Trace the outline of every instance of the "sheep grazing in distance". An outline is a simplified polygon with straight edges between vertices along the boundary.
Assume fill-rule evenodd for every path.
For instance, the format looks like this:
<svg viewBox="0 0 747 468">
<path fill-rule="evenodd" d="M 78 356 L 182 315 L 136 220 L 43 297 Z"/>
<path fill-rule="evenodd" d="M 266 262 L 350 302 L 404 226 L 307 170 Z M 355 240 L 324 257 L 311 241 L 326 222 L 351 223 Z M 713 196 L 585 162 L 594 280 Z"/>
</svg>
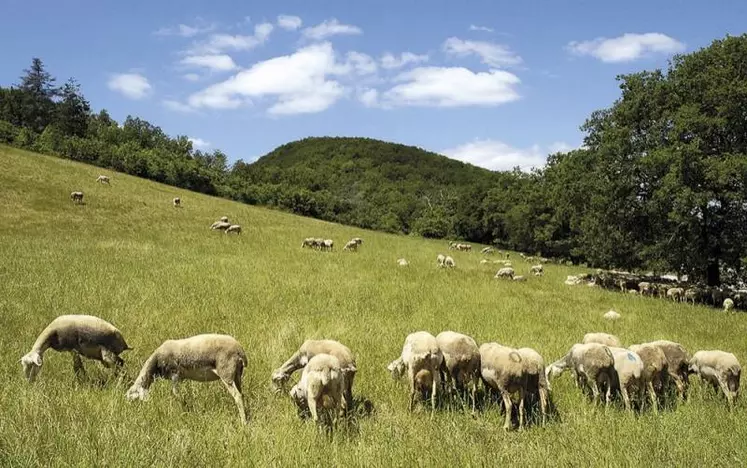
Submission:
<svg viewBox="0 0 747 468">
<path fill-rule="evenodd" d="M 680 400 L 685 400 L 689 384 L 689 364 L 690 356 L 686 349 L 680 344 L 675 342 L 664 340 L 658 340 L 647 344 L 650 344 L 659 347 L 663 352 L 667 360 L 667 366 L 668 376 L 674 381 Z"/>
<path fill-rule="evenodd" d="M 525 282 L 527 280 L 525 276 L 521 275 L 517 275 L 512 278 L 513 281 L 521 282 Z"/>
<path fill-rule="evenodd" d="M 496 251 L 493 248 L 488 246 L 489 247 L 484 247 L 481 251 L 482 254 L 492 254 Z"/>
<path fill-rule="evenodd" d="M 613 386 L 620 390 L 626 410 L 632 411 L 630 395 L 634 389 L 638 395 L 646 389 L 643 383 L 643 378 L 644 364 L 642 359 L 638 354 L 631 350 L 619 347 L 609 347 L 614 359 L 614 366 L 615 370 Z"/>
<path fill-rule="evenodd" d="M 494 278 L 509 278 L 513 279 L 514 275 L 514 269 L 510 267 L 505 267 L 500 269 L 499 269 L 495 275 Z"/>
<path fill-rule="evenodd" d="M 437 257 L 437 266 L 441 268 L 442 267 L 444 267 L 444 263 L 446 258 L 443 254 L 439 254 Z"/>
<path fill-rule="evenodd" d="M 43 356 L 46 350 L 51 348 L 59 352 L 71 352 L 73 361 L 73 369 L 79 378 L 84 375 L 85 371 L 81 357 L 99 361 L 107 368 L 113 368 L 117 375 L 125 362 L 118 356 L 126 350 L 131 350 L 121 333 L 117 328 L 108 322 L 98 317 L 87 315 L 61 315 L 52 320 L 44 329 L 37 338 L 30 351 L 20 359 L 24 374 L 29 382 L 34 382 L 43 364 Z"/>
<path fill-rule="evenodd" d="M 728 312 L 734 309 L 734 301 L 730 298 L 726 298 L 723 302 L 723 308 L 725 312 Z"/>
<path fill-rule="evenodd" d="M 357 237 L 354 238 L 350 240 L 358 245 L 362 245 L 364 239 Z"/>
<path fill-rule="evenodd" d="M 285 384 L 294 372 L 305 367 L 311 358 L 319 354 L 328 354 L 334 356 L 339 361 L 344 383 L 343 395 L 344 399 L 343 405 L 345 410 L 351 409 L 353 404 L 352 389 L 357 369 L 354 355 L 348 347 L 336 340 L 306 340 L 294 354 L 271 374 L 272 387 L 276 393 L 281 392 Z"/>
<path fill-rule="evenodd" d="M 684 289 L 682 288 L 676 287 L 678 288 L 671 288 L 667 289 L 666 293 L 666 297 L 671 299 L 676 302 L 681 301 L 683 297 L 684 293 Z"/>
<path fill-rule="evenodd" d="M 320 246 L 321 250 L 332 251 L 334 246 L 334 241 L 330 239 L 325 239 L 321 241 Z"/>
<path fill-rule="evenodd" d="M 548 366 L 545 371 L 548 379 L 561 375 L 565 371 L 570 369 L 574 372 L 577 386 L 583 389 L 590 388 L 594 402 L 600 401 L 602 392 L 606 393 L 605 402 L 609 403 L 611 392 L 611 386 L 614 376 L 614 357 L 607 346 L 596 343 L 574 344 L 566 355 Z"/>
<path fill-rule="evenodd" d="M 395 381 L 400 378 L 407 372 L 410 389 L 409 411 L 413 410 L 417 395 L 424 399 L 426 394 L 430 392 L 431 406 L 434 411 L 441 381 L 440 376 L 440 371 L 444 357 L 435 337 L 426 331 L 412 332 L 406 337 L 400 357 L 391 362 L 387 367 Z"/>
<path fill-rule="evenodd" d="M 641 295 L 652 295 L 652 287 L 651 283 L 647 282 L 639 282 L 638 285 L 639 290 Z"/>
<path fill-rule="evenodd" d="M 598 332 L 592 333 L 586 333 L 583 338 L 582 344 L 595 343 L 601 344 L 610 347 L 622 347 L 621 342 L 618 337 L 610 334 Z"/>
<path fill-rule="evenodd" d="M 233 233 L 240 234 L 241 234 L 242 230 L 241 226 L 239 225 L 230 225 L 227 229 L 226 227 L 225 234 Z"/>
<path fill-rule="evenodd" d="M 450 250 L 454 250 L 456 248 L 457 244 L 457 243 L 453 241 L 449 241 L 448 244 L 448 249 Z"/>
<path fill-rule="evenodd" d="M 164 341 L 147 359 L 134 383 L 127 391 L 125 396 L 129 400 L 146 400 L 151 386 L 156 378 L 171 379 L 173 395 L 178 396 L 178 382 L 184 379 L 205 382 L 220 380 L 236 403 L 241 423 L 245 425 L 247 421 L 241 389 L 241 380 L 247 360 L 243 347 L 236 339 L 228 335 L 216 334 L 203 334 L 181 339 Z"/>
<path fill-rule="evenodd" d="M 474 339 L 466 335 L 451 331 L 443 331 L 436 336 L 437 344 L 443 355 L 443 364 L 442 368 L 445 372 L 444 379 L 447 385 L 456 391 L 464 391 L 468 383 L 472 384 L 471 393 L 472 409 L 475 410 L 476 400 L 476 394 L 480 378 L 480 357 L 479 348 Z"/>
<path fill-rule="evenodd" d="M 408 261 L 404 258 L 401 258 L 397 260 L 397 264 L 402 267 L 403 266 L 407 266 L 409 265 Z"/>
<path fill-rule="evenodd" d="M 526 384 L 525 371 L 521 354 L 515 349 L 492 342 L 481 345 L 479 349 L 481 361 L 481 375 L 486 386 L 499 392 L 505 407 L 505 415 L 504 430 L 509 430 L 511 426 L 512 402 L 511 395 L 519 392 L 519 427 L 524 426 L 524 405 L 526 393 Z"/>
<path fill-rule="evenodd" d="M 181 201 L 179 197 L 175 197 L 173 200 L 173 206 L 176 207 L 180 207 L 181 205 Z"/>
<path fill-rule="evenodd" d="M 83 196 L 84 196 L 83 192 L 79 191 L 73 191 L 75 192 L 71 192 L 70 197 L 73 202 L 78 204 L 83 202 Z"/>
<path fill-rule="evenodd" d="M 298 407 L 302 407 L 307 404 L 314 423 L 326 425 L 328 429 L 337 425 L 338 417 L 343 416 L 344 408 L 343 398 L 345 383 L 339 359 L 324 352 L 313 356 L 304 367 L 300 381 L 290 390 L 289 394 Z"/>
<path fill-rule="evenodd" d="M 471 251 L 472 246 L 468 244 L 463 244 L 459 243 L 455 245 L 456 250 L 463 251 Z"/>
<path fill-rule="evenodd" d="M 315 246 L 315 239 L 313 238 L 305 238 L 302 242 L 301 248 L 306 248 L 306 247 L 310 248 L 314 248 Z"/>
<path fill-rule="evenodd" d="M 231 224 L 227 222 L 217 221 L 212 224 L 210 228 L 212 230 L 227 230 L 230 226 L 231 228 Z"/>
<path fill-rule="evenodd" d="M 103 175 L 99 175 L 96 181 L 96 182 L 104 184 L 109 184 L 110 182 L 110 180 L 108 176 Z"/>
<path fill-rule="evenodd" d="M 616 321 L 620 319 L 621 318 L 621 314 L 613 310 L 610 310 L 603 315 L 603 318 L 610 321 Z"/>
<path fill-rule="evenodd" d="M 359 244 L 352 240 L 346 243 L 343 248 L 344 251 L 357 251 Z"/>
<path fill-rule="evenodd" d="M 642 375 L 643 386 L 644 385 L 654 412 L 658 412 L 658 401 L 656 389 L 664 389 L 668 375 L 668 362 L 664 353 L 659 347 L 648 343 L 637 345 L 631 345 L 629 349 L 638 354 L 643 362 L 644 367 Z"/>
<path fill-rule="evenodd" d="M 530 273 L 536 276 L 540 276 L 544 274 L 544 270 L 543 265 L 539 264 L 535 265 L 533 265 L 530 269 Z"/>
<path fill-rule="evenodd" d="M 722 390 L 730 406 L 733 407 L 735 399 L 738 397 L 739 391 L 741 372 L 741 366 L 738 360 L 734 354 L 718 350 L 706 350 L 696 352 L 689 361 L 689 372 L 699 375 L 701 379 L 710 384 L 718 391 L 719 387 Z"/>
<path fill-rule="evenodd" d="M 567 285 L 569 285 L 573 286 L 581 284 L 584 281 L 576 275 L 568 275 L 565 281 L 563 282 Z"/>
<path fill-rule="evenodd" d="M 446 256 L 444 260 L 444 264 L 443 265 L 448 268 L 455 268 L 455 263 L 454 259 L 450 256 Z"/>
<path fill-rule="evenodd" d="M 219 220 L 221 222 L 229 223 L 227 222 L 229 222 L 229 218 L 226 216 L 222 216 Z"/>
</svg>

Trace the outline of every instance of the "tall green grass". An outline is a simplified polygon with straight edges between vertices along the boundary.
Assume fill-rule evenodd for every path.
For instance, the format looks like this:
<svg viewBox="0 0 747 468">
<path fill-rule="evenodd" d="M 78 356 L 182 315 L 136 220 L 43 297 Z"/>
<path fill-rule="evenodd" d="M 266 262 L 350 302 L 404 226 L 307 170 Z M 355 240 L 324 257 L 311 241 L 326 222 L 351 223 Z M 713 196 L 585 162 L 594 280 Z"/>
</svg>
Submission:
<svg viewBox="0 0 747 468">
<path fill-rule="evenodd" d="M 518 466 L 743 466 L 747 461 L 747 408 L 742 401 L 729 413 L 723 398 L 696 382 L 689 402 L 660 414 L 627 415 L 617 407 L 606 409 L 589 405 L 566 375 L 554 381 L 552 397 L 560 416 L 545 427 L 531 426 L 523 431 L 503 432 L 500 411 L 494 406 L 473 415 L 456 405 L 446 405 L 431 419 L 427 409 L 409 414 L 407 385 L 392 380 L 384 367 L 400 353 L 405 335 L 416 330 L 456 330 L 473 336 L 478 342 L 495 341 L 508 345 L 534 347 L 550 363 L 589 331 L 614 332 L 627 344 L 665 338 L 682 342 L 689 350 L 720 348 L 747 357 L 747 317 L 701 308 L 563 284 L 564 277 L 580 269 L 548 265 L 545 276 L 519 284 L 492 279 L 498 265 L 481 266 L 479 252 L 452 252 L 458 267 L 450 271 L 436 269 L 435 256 L 446 251 L 446 243 L 370 232 L 208 197 L 67 161 L 0 146 L 0 466 L 446 466 L 496 466 L 507 463 Z M 308 421 L 301 421 L 289 399 L 270 392 L 270 375 L 307 337 L 340 339 L 356 353 L 359 369 L 354 389 L 356 397 L 370 399 L 376 409 L 372 415 L 358 418 L 328 441 Z M 123 398 L 126 387 L 150 352 L 164 340 L 207 332 L 230 333 L 244 345 L 249 361 L 244 377 L 245 400 L 251 417 L 247 427 L 238 426 L 233 401 L 219 383 L 184 382 L 181 401 L 171 396 L 169 383 L 158 380 L 147 402 L 130 403 Z M 69 355 L 48 351 L 37 384 L 26 383 L 18 361 L 48 322 L 59 314 L 95 314 L 117 325 L 135 350 L 124 353 L 128 380 L 123 384 L 100 383 L 110 374 L 96 363 L 85 361 L 89 381 L 76 382 Z M 338 246 L 332 254 L 299 248 L 303 237 L 332 237 Z M 228 236 L 207 228 L 223 214 L 244 227 L 242 236 Z M 343 243 L 355 235 L 365 238 L 359 253 L 340 252 Z M 614 325 L 603 320 L 602 314 L 613 307 L 624 317 Z M 85 206 L 75 206 L 68 197 L 71 190 L 85 191 Z M 112 175 L 111 187 L 94 183 L 99 172 Z M 512 254 L 517 272 L 527 274 L 529 266 Z M 398 257 L 406 257 L 411 265 L 402 269 L 395 264 Z M 172 208 L 172 197 L 181 196 L 183 208 Z"/>
</svg>

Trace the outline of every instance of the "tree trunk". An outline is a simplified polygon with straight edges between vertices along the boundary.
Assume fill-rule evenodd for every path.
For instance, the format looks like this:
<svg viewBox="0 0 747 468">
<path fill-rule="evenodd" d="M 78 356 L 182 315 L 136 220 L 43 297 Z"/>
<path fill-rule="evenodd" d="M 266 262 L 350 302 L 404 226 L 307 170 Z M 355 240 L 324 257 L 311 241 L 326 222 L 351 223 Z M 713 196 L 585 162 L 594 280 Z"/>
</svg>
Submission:
<svg viewBox="0 0 747 468">
<path fill-rule="evenodd" d="M 706 279 L 708 286 L 720 286 L 720 271 L 719 262 L 717 259 L 708 263 L 706 271 Z"/>
</svg>

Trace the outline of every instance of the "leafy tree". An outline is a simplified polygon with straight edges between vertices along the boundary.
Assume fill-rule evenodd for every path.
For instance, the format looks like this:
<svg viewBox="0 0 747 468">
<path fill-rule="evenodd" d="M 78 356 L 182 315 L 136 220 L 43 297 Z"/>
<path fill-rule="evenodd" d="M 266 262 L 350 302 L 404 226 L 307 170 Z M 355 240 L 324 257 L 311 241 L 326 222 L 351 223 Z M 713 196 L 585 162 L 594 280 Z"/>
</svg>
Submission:
<svg viewBox="0 0 747 468">
<path fill-rule="evenodd" d="M 55 124 L 64 134 L 72 136 L 84 137 L 87 132 L 91 110 L 88 102 L 81 93 L 79 84 L 71 77 L 65 84 L 60 91 L 61 101 L 57 104 Z"/>
<path fill-rule="evenodd" d="M 56 80 L 50 73 L 46 71 L 40 58 L 33 58 L 32 63 L 30 68 L 24 70 L 24 74 L 21 78 L 21 82 L 19 88 L 23 95 L 23 101 L 21 114 L 24 125 L 35 131 L 40 132 L 52 121 L 55 104 L 53 100 L 58 94 L 58 91 L 54 84 Z"/>
</svg>

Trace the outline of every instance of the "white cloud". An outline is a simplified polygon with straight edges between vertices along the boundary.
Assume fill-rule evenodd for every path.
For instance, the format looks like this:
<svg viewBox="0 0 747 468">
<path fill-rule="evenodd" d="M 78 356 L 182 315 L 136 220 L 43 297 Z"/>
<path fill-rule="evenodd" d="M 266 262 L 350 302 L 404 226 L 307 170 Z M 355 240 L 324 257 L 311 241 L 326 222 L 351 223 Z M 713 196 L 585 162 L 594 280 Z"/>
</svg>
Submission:
<svg viewBox="0 0 747 468">
<path fill-rule="evenodd" d="M 533 167 L 540 168 L 545 165 L 549 154 L 559 151 L 566 151 L 574 148 L 570 145 L 562 142 L 554 143 L 545 148 L 539 145 L 534 145 L 528 148 L 516 148 L 498 140 L 484 139 L 471 142 L 452 148 L 440 152 L 454 159 L 492 170 L 511 170 L 517 166 L 524 171 L 530 171 Z"/>
<path fill-rule="evenodd" d="M 521 98 L 515 88 L 520 83 L 520 79 L 513 74 L 505 71 L 496 70 L 476 73 L 462 67 L 421 67 L 401 74 L 394 80 L 400 83 L 384 93 L 385 103 L 390 106 L 402 106 L 406 105 L 417 106 L 446 107 L 469 106 L 494 106 L 510 102 Z"/>
<path fill-rule="evenodd" d="M 199 75 L 195 73 L 187 73 L 182 76 L 185 80 L 195 82 L 200 80 L 200 75 Z"/>
<path fill-rule="evenodd" d="M 204 150 L 210 147 L 211 143 L 200 138 L 188 138 L 188 139 L 192 144 L 193 148 L 200 150 Z"/>
<path fill-rule="evenodd" d="M 122 73 L 112 75 L 106 84 L 110 90 L 118 92 L 131 99 L 139 100 L 149 95 L 152 91 L 152 87 L 145 76 L 137 73 Z"/>
<path fill-rule="evenodd" d="M 495 31 L 491 28 L 483 26 L 479 26 L 472 24 L 469 28 L 470 31 L 476 31 L 489 32 L 493 32 Z"/>
<path fill-rule="evenodd" d="M 454 37 L 450 37 L 443 44 L 443 50 L 448 54 L 462 57 L 472 55 L 478 55 L 483 63 L 492 67 L 499 67 L 517 65 L 522 62 L 521 57 L 512 52 L 508 47 L 503 45 L 489 42 L 464 40 Z"/>
<path fill-rule="evenodd" d="M 367 88 L 362 90 L 358 94 L 358 99 L 364 106 L 369 107 L 376 107 L 378 104 L 378 94 L 379 94 L 377 90 L 372 88 Z"/>
<path fill-rule="evenodd" d="M 391 69 L 400 68 L 407 65 L 407 64 L 425 62 L 429 60 L 428 55 L 419 55 L 409 52 L 404 52 L 398 57 L 390 53 L 385 53 L 380 60 L 382 68 Z"/>
<path fill-rule="evenodd" d="M 241 71 L 226 81 L 218 83 L 190 96 L 188 100 L 189 105 L 196 108 L 236 108 L 255 99 L 266 98 L 275 99 L 268 109 L 268 114 L 279 115 L 320 112 L 327 109 L 348 92 L 342 84 L 335 80 L 327 79 L 332 75 L 344 75 L 350 73 L 350 67 L 337 62 L 332 45 L 326 42 L 302 48 L 290 55 L 277 57 L 254 64 L 251 68 Z"/>
<path fill-rule="evenodd" d="M 277 18 L 277 23 L 280 28 L 290 31 L 294 31 L 301 27 L 302 23 L 302 19 L 298 16 L 284 15 L 279 15 Z"/>
<path fill-rule="evenodd" d="M 186 66 L 195 67 L 207 68 L 214 71 L 230 71 L 238 67 L 230 56 L 223 54 L 218 55 L 205 55 L 187 56 L 180 61 L 181 64 Z"/>
<path fill-rule="evenodd" d="M 211 25 L 199 26 L 200 25 L 191 26 L 183 24 L 172 27 L 167 27 L 161 28 L 153 33 L 160 36 L 170 36 L 191 37 L 212 31 L 215 27 L 215 25 Z"/>
<path fill-rule="evenodd" d="M 347 64 L 357 73 L 363 75 L 372 74 L 377 71 L 377 65 L 374 59 L 368 55 L 360 52 L 351 51 L 347 53 Z"/>
<path fill-rule="evenodd" d="M 332 18 L 324 21 L 318 25 L 304 29 L 302 35 L 308 39 L 317 40 L 321 40 L 334 35 L 357 35 L 362 34 L 362 30 L 357 26 L 341 24 L 336 18 Z"/>
<path fill-rule="evenodd" d="M 273 24 L 267 23 L 262 23 L 255 26 L 253 35 L 232 35 L 223 33 L 213 34 L 206 40 L 195 44 L 186 52 L 191 55 L 203 55 L 218 54 L 222 52 L 230 50 L 239 51 L 252 49 L 266 42 L 274 28 Z"/>
<path fill-rule="evenodd" d="M 163 106 L 170 110 L 177 112 L 188 113 L 194 112 L 194 109 L 188 105 L 175 100 L 163 100 L 162 102 Z"/>
<path fill-rule="evenodd" d="M 655 54 L 667 54 L 680 52 L 685 50 L 684 44 L 662 33 L 647 33 L 643 34 L 627 33 L 615 38 L 600 37 L 589 41 L 572 41 L 565 48 L 576 55 L 585 55 L 592 56 L 606 63 L 615 63 L 632 61 L 647 56 Z"/>
</svg>

